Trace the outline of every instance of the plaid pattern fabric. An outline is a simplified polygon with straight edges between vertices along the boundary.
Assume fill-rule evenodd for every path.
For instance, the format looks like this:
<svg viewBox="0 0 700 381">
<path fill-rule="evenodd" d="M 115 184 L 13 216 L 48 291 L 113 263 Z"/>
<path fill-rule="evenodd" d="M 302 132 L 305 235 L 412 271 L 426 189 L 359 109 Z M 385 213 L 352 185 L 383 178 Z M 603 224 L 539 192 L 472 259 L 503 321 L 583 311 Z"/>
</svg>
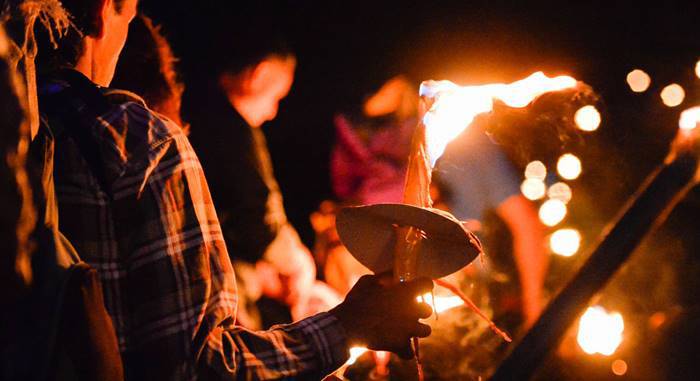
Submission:
<svg viewBox="0 0 700 381">
<path fill-rule="evenodd" d="M 252 332 L 233 326 L 237 297 L 235 278 L 203 172 L 196 155 L 179 126 L 147 109 L 139 98 L 124 92 L 98 88 L 77 72 L 70 72 L 42 87 L 42 113 L 55 138 L 54 171 L 56 195 L 58 199 L 60 228 L 75 246 L 83 260 L 99 271 L 103 285 L 106 306 L 114 322 L 128 379 L 242 379 L 251 380 L 320 378 L 342 364 L 347 357 L 345 335 L 336 317 L 326 313 L 290 325 L 278 326 L 266 332 Z M 100 163 L 88 163 L 84 146 L 65 123 L 76 120 L 92 122 L 79 127 L 88 130 Z M 95 110 L 89 100 L 92 94 L 82 94 L 83 89 L 93 88 L 108 104 L 93 117 L 89 114 Z M 71 110 L 78 118 L 66 118 L 65 110 Z M 82 96 L 64 96 L 77 93 Z"/>
</svg>

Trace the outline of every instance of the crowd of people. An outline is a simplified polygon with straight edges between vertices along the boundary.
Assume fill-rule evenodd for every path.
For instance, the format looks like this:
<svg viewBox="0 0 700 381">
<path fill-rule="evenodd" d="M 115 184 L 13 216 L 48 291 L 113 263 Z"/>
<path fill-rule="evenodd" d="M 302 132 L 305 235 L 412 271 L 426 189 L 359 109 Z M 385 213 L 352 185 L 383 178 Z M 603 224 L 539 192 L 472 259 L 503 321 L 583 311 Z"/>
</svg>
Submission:
<svg viewBox="0 0 700 381">
<path fill-rule="evenodd" d="M 161 30 L 146 16 L 138 13 L 138 0 L 16 0 L 7 5 L 5 20 L 7 34 L 0 34 L 2 121 L 2 189 L 4 202 L 2 238 L 11 252 L 3 258 L 2 355 L 2 379 L 321 379 L 343 365 L 353 344 L 393 352 L 406 359 L 412 355 L 409 338 L 430 336 L 431 328 L 419 320 L 432 315 L 431 307 L 415 298 L 433 289 L 429 278 L 395 284 L 390 274 L 371 274 L 342 247 L 333 223 L 338 205 L 400 202 L 411 136 L 418 117 L 417 91 L 405 76 L 390 77 L 379 89 L 369 89 L 359 112 L 339 113 L 335 120 L 338 140 L 330 162 L 337 200 L 324 202 L 311 219 L 318 236 L 316 246 L 309 250 L 286 216 L 282 193 L 276 180 L 262 125 L 276 116 L 280 100 L 290 93 L 298 61 L 282 34 L 256 33 L 243 40 L 211 35 L 220 55 L 217 60 L 177 57 L 199 67 L 200 77 L 184 80 L 176 71 L 176 59 Z M 512 232 L 525 327 L 535 321 L 544 303 L 541 292 L 547 264 L 542 229 L 529 202 L 521 196 L 511 164 L 481 130 L 472 130 L 452 145 L 436 170 L 442 186 L 435 189 L 437 205 L 449 210 L 476 231 L 485 210 L 495 210 Z"/>
</svg>

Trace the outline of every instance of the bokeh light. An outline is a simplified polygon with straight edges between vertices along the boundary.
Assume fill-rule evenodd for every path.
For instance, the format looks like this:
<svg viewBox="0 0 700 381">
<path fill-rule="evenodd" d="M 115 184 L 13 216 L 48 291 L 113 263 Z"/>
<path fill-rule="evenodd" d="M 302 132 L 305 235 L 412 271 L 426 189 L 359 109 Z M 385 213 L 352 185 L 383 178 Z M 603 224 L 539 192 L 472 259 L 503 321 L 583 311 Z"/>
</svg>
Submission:
<svg viewBox="0 0 700 381">
<path fill-rule="evenodd" d="M 664 104 L 669 107 L 675 107 L 681 104 L 685 97 L 685 92 L 683 88 L 679 85 L 674 83 L 664 87 L 661 93 L 661 97 Z"/>
<path fill-rule="evenodd" d="M 598 305 L 593 307 L 589 307 L 580 319 L 577 338 L 577 342 L 584 352 L 591 354 L 599 353 L 606 356 L 610 356 L 616 351 L 622 340 L 622 334 L 624 330 L 624 322 L 621 314 L 616 312 L 609 313 L 603 308 Z"/>
<path fill-rule="evenodd" d="M 679 127 L 684 130 L 691 130 L 696 128 L 700 122 L 700 106 L 696 106 L 682 112 L 679 121 Z"/>
<path fill-rule="evenodd" d="M 599 112 L 594 105 L 588 105 L 580 108 L 575 114 L 574 119 L 577 126 L 580 130 L 589 132 L 597 130 L 601 122 L 601 116 Z"/>
<path fill-rule="evenodd" d="M 700 61 L 699 59 L 696 63 L 695 68 L 695 73 L 698 78 L 700 78 Z"/>
<path fill-rule="evenodd" d="M 567 213 L 567 208 L 565 203 L 560 200 L 555 200 L 551 199 L 546 201 L 540 206 L 539 213 L 539 217 L 542 223 L 548 226 L 554 226 L 561 222 L 565 217 Z"/>
<path fill-rule="evenodd" d="M 568 180 L 572 180 L 578 178 L 582 171 L 582 167 L 581 162 L 575 155 L 568 153 L 560 157 L 557 163 L 557 171 L 561 177 Z"/>
<path fill-rule="evenodd" d="M 611 369 L 613 373 L 614 374 L 618 376 L 622 376 L 626 374 L 628 369 L 628 365 L 625 361 L 620 359 L 616 359 L 611 365 Z"/>
<path fill-rule="evenodd" d="M 520 188 L 522 193 L 527 199 L 532 200 L 538 200 L 544 197 L 546 192 L 546 185 L 542 180 L 536 179 L 525 179 L 522 183 Z"/>
<path fill-rule="evenodd" d="M 551 199 L 555 199 L 560 200 L 565 203 L 567 203 L 571 200 L 572 196 L 572 191 L 570 186 L 563 182 L 559 182 L 554 184 L 549 188 L 547 192 L 547 196 Z"/>
<path fill-rule="evenodd" d="M 526 166 L 525 173 L 525 178 L 528 179 L 544 180 L 547 174 L 547 170 L 545 165 L 540 161 L 532 161 Z"/>
<path fill-rule="evenodd" d="M 581 236 L 577 229 L 566 228 L 564 229 L 560 229 L 551 235 L 549 241 L 550 248 L 554 254 L 566 257 L 571 257 L 579 250 L 581 242 Z"/>
<path fill-rule="evenodd" d="M 627 74 L 627 82 L 633 92 L 638 92 L 638 93 L 646 91 L 649 87 L 651 82 L 650 76 L 645 72 L 639 69 L 636 69 Z"/>
</svg>

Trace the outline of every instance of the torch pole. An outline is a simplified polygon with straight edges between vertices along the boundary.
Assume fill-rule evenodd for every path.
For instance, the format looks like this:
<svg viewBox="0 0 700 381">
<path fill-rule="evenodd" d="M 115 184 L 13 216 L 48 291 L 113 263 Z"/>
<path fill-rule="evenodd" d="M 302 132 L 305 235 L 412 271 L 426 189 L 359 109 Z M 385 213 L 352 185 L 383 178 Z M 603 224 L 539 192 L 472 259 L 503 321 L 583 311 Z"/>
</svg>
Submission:
<svg viewBox="0 0 700 381">
<path fill-rule="evenodd" d="M 590 300 L 607 282 L 626 261 L 634 250 L 653 227 L 661 223 L 673 208 L 696 182 L 695 178 L 698 167 L 698 159 L 695 153 L 686 147 L 654 172 L 645 182 L 622 210 L 617 219 L 604 232 L 598 245 L 579 271 L 550 304 L 532 328 L 499 367 L 491 379 L 492 381 L 511 380 L 527 380 L 532 376 L 549 353 L 560 341 L 566 331 L 587 306 Z"/>
</svg>

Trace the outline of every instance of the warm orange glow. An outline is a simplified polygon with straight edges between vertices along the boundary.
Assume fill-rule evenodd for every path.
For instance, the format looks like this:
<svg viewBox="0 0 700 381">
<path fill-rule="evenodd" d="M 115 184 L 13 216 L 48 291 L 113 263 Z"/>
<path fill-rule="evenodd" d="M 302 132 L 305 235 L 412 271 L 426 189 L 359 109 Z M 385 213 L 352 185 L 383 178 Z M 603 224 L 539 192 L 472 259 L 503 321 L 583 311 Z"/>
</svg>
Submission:
<svg viewBox="0 0 700 381">
<path fill-rule="evenodd" d="M 546 188 L 545 184 L 542 180 L 536 179 L 525 179 L 522 183 L 520 188 L 522 193 L 527 199 L 532 200 L 538 200 L 544 197 L 546 192 Z"/>
<path fill-rule="evenodd" d="M 345 365 L 350 365 L 354 364 L 357 360 L 361 356 L 368 351 L 368 349 L 364 347 L 351 347 L 349 351 L 350 352 L 350 356 L 346 362 Z"/>
<path fill-rule="evenodd" d="M 700 123 L 700 106 L 696 106 L 682 112 L 679 121 L 679 127 L 684 130 L 691 130 L 696 128 Z"/>
<path fill-rule="evenodd" d="M 612 363 L 611 367 L 612 373 L 618 376 L 622 376 L 625 375 L 628 369 L 628 366 L 626 362 L 622 360 L 618 359 Z"/>
<path fill-rule="evenodd" d="M 561 222 L 565 217 L 567 213 L 567 208 L 565 203 L 560 200 L 556 200 L 550 199 L 542 204 L 539 210 L 539 217 L 542 223 L 548 226 L 554 226 Z"/>
<path fill-rule="evenodd" d="M 649 88 L 651 81 L 650 76 L 646 72 L 636 69 L 627 74 L 627 82 L 630 87 L 632 91 L 640 93 L 645 91 Z"/>
<path fill-rule="evenodd" d="M 545 180 L 547 173 L 547 169 L 545 165 L 540 161 L 532 161 L 526 166 L 525 173 L 525 179 Z"/>
<path fill-rule="evenodd" d="M 421 84 L 420 95 L 435 100 L 423 119 L 426 129 L 426 144 L 432 166 L 442 154 L 447 144 L 469 126 L 477 115 L 493 111 L 493 99 L 499 99 L 510 107 L 521 108 L 527 106 L 538 96 L 548 92 L 557 91 L 575 87 L 577 80 L 568 76 L 549 78 L 541 72 L 537 72 L 524 79 L 508 84 L 491 84 L 476 86 L 459 86 L 449 81 L 426 81 Z"/>
<path fill-rule="evenodd" d="M 560 176 L 565 179 L 569 180 L 573 180 L 579 177 L 581 173 L 582 169 L 581 161 L 574 154 L 567 153 L 560 157 L 557 163 L 557 170 Z"/>
<path fill-rule="evenodd" d="M 439 314 L 452 308 L 464 305 L 464 301 L 458 296 L 436 296 L 433 305 L 433 299 L 431 293 L 425 293 L 422 297 L 418 297 L 418 301 L 423 301 L 432 307 L 434 306 L 434 310 Z"/>
<path fill-rule="evenodd" d="M 695 68 L 695 73 L 698 78 L 700 78 L 700 61 L 699 59 L 696 63 Z"/>
<path fill-rule="evenodd" d="M 575 229 L 566 228 L 568 229 L 560 229 L 551 235 L 549 241 L 550 248 L 554 254 L 566 257 L 571 257 L 579 250 L 581 241 L 581 234 Z"/>
<path fill-rule="evenodd" d="M 565 203 L 567 203 L 571 200 L 572 196 L 572 191 L 570 187 L 566 183 L 562 182 L 558 182 L 553 185 L 548 189 L 547 194 L 550 199 L 555 199 L 560 200 Z"/>
<path fill-rule="evenodd" d="M 577 127 L 581 130 L 590 132 L 597 130 L 601 122 L 601 116 L 597 109 L 592 105 L 588 105 L 581 108 L 576 112 L 574 117 Z"/>
<path fill-rule="evenodd" d="M 603 308 L 598 306 L 588 308 L 581 318 L 579 324 L 579 328 L 577 338 L 579 345 L 586 353 L 591 354 L 599 353 L 606 356 L 610 356 L 616 351 L 622 340 L 622 334 L 624 330 L 624 322 L 621 314 L 616 312 L 609 313 Z"/>
<path fill-rule="evenodd" d="M 661 97 L 664 104 L 669 107 L 675 107 L 681 104 L 684 100 L 685 96 L 685 92 L 683 88 L 679 85 L 674 83 L 665 87 L 664 88 L 661 93 Z"/>
</svg>

